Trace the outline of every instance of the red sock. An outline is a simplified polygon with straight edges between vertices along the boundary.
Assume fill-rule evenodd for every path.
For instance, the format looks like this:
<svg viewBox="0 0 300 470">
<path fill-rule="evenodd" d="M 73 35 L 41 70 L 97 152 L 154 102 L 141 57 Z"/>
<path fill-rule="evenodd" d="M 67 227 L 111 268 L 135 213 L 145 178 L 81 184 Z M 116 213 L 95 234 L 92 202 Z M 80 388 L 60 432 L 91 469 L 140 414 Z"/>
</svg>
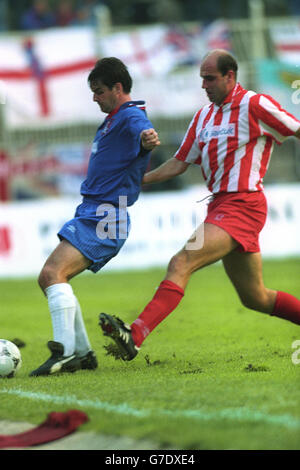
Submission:
<svg viewBox="0 0 300 470">
<path fill-rule="evenodd" d="M 275 303 L 273 313 L 270 315 L 276 316 L 280 318 L 288 320 L 299 325 L 300 325 L 300 300 L 293 296 L 289 294 L 284 292 L 278 291 Z"/>
<path fill-rule="evenodd" d="M 153 298 L 148 304 L 143 311 L 131 326 L 133 340 L 138 348 L 140 346 L 148 334 L 172 312 L 177 306 L 181 300 L 184 294 L 183 289 L 171 281 L 166 280 L 162 281 Z"/>
</svg>

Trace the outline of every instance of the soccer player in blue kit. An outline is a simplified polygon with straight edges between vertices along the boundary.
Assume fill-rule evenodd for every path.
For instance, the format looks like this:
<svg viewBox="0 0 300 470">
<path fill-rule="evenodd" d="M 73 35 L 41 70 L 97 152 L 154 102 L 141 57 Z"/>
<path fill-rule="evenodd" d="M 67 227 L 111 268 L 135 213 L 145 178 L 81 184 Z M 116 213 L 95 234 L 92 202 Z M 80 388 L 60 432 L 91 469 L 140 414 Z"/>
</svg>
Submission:
<svg viewBox="0 0 300 470">
<path fill-rule="evenodd" d="M 38 282 L 47 299 L 53 328 L 53 341 L 49 341 L 47 345 L 52 355 L 39 367 L 30 373 L 31 377 L 87 369 L 93 370 L 97 368 L 98 362 L 95 354 L 91 347 L 82 315 L 80 305 L 69 283 L 70 279 L 87 269 L 95 273 L 101 269 L 110 259 L 117 255 L 126 240 L 129 228 L 129 216 L 125 208 L 134 204 L 140 193 L 143 176 L 148 166 L 151 151 L 160 144 L 159 137 L 145 113 L 145 101 L 132 101 L 130 94 L 132 86 L 132 79 L 125 65 L 118 58 L 110 57 L 99 60 L 89 75 L 88 81 L 94 100 L 107 116 L 98 129 L 93 143 L 86 178 L 81 187 L 82 202 L 77 208 L 74 218 L 63 225 L 58 234 L 60 242 L 48 258 L 41 271 Z"/>
</svg>

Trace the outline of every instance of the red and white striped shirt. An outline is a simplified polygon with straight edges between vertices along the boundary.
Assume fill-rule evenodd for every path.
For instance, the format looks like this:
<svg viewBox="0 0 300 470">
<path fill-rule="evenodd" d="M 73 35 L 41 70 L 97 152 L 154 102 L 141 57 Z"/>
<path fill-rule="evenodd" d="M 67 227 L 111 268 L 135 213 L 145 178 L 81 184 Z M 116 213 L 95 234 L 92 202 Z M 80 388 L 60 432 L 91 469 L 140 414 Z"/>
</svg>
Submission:
<svg viewBox="0 0 300 470">
<path fill-rule="evenodd" d="M 268 167 L 275 140 L 279 145 L 288 137 L 293 135 L 300 127 L 300 121 L 283 109 L 274 99 L 269 96 L 246 90 L 237 84 L 220 107 L 213 103 L 203 107 L 194 115 L 180 147 L 174 157 L 187 163 L 193 163 L 201 166 L 202 172 L 208 188 L 212 193 L 227 192 L 240 192 L 259 191 L 263 189 L 263 179 Z"/>
</svg>

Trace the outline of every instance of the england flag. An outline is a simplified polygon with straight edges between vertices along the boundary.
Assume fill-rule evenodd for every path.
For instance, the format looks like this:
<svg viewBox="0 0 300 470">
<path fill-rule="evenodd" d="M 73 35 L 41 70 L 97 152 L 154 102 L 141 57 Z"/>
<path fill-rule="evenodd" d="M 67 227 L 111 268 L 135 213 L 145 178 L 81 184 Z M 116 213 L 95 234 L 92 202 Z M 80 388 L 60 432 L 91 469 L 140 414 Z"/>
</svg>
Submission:
<svg viewBox="0 0 300 470">
<path fill-rule="evenodd" d="M 94 31 L 89 28 L 74 28 L 64 29 L 52 29 L 36 32 L 31 35 L 5 36 L 0 37 L 0 53 L 1 61 L 0 68 L 1 100 L 4 104 L 4 109 L 7 125 L 13 127 L 57 123 L 91 119 L 95 116 L 99 116 L 99 109 L 92 102 L 92 97 L 87 82 L 88 73 L 93 67 L 97 59 L 95 50 Z"/>
</svg>

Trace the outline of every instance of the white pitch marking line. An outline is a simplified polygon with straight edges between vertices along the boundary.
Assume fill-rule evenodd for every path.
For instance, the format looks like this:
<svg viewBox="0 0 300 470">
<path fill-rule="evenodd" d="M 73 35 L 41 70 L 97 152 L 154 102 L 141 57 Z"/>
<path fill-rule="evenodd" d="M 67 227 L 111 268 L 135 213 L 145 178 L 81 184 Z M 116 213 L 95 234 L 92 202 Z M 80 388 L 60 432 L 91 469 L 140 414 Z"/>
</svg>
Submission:
<svg viewBox="0 0 300 470">
<path fill-rule="evenodd" d="M 141 409 L 136 409 L 125 403 L 116 405 L 98 400 L 94 400 L 80 399 L 73 395 L 63 396 L 32 392 L 19 389 L 1 389 L 0 394 L 15 395 L 23 398 L 63 405 L 75 405 L 83 408 L 94 409 L 126 415 L 134 416 L 140 418 L 145 418 L 152 415 L 158 415 L 176 418 L 181 417 L 186 418 L 190 418 L 202 421 L 207 421 L 228 419 L 228 420 L 244 422 L 262 422 L 262 423 L 279 425 L 294 429 L 300 429 L 300 419 L 286 414 L 282 415 L 272 415 L 246 408 L 228 408 L 217 411 L 207 411 L 199 409 L 181 410 L 171 410 L 157 409 L 153 410 Z"/>
</svg>

